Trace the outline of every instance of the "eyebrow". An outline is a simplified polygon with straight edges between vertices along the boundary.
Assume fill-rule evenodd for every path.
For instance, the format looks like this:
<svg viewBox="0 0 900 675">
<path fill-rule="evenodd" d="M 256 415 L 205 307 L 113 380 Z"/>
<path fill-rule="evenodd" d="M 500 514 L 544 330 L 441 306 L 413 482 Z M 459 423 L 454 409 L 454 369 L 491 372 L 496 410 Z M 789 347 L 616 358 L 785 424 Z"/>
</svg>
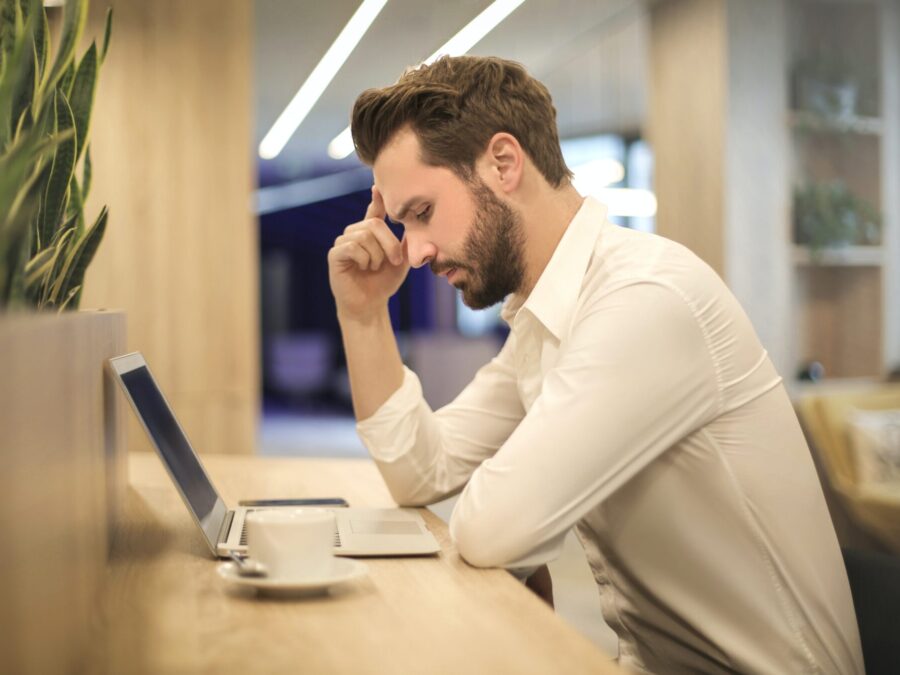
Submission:
<svg viewBox="0 0 900 675">
<path fill-rule="evenodd" d="M 424 200 L 425 198 L 421 196 L 415 196 L 407 201 L 403 204 L 395 217 L 392 217 L 388 214 L 389 219 L 394 222 L 399 222 L 403 220 L 412 206 L 415 202 Z"/>
</svg>

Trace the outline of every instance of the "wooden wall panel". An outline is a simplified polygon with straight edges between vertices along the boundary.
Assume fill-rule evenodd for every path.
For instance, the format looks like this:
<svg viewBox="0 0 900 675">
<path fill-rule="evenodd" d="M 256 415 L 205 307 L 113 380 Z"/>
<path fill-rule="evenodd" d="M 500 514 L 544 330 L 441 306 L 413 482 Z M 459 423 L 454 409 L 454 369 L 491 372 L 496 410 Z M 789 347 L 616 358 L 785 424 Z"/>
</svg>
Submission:
<svg viewBox="0 0 900 675">
<path fill-rule="evenodd" d="M 885 75 L 882 79 L 882 98 L 883 128 L 881 162 L 881 183 L 883 227 L 883 243 L 888 264 L 883 270 L 883 307 L 884 321 L 883 364 L 886 370 L 900 368 L 900 0 L 891 0 L 881 5 L 880 21 L 882 60 Z"/>
<path fill-rule="evenodd" d="M 798 271 L 805 299 L 800 308 L 802 324 L 800 328 L 804 333 L 801 362 L 819 361 L 824 365 L 827 377 L 859 377 L 880 375 L 882 370 L 882 315 L 879 309 L 882 302 L 881 271 L 880 267 L 809 267 Z"/>
<path fill-rule="evenodd" d="M 651 12 L 651 81 L 648 126 L 648 137 L 654 152 L 655 163 L 654 176 L 658 206 L 657 233 L 686 245 L 724 276 L 724 255 L 723 200 L 725 173 L 726 67 L 726 8 L 721 0 L 679 0 L 653 4 Z"/>
<path fill-rule="evenodd" d="M 787 41 L 784 0 L 730 0 L 727 4 L 728 45 L 727 68 L 727 116 L 724 147 L 726 162 L 724 186 L 725 280 L 750 318 L 761 341 L 779 372 L 788 377 L 796 368 L 792 334 L 794 316 L 791 301 L 792 272 L 789 247 L 790 179 L 791 156 L 789 134 L 785 121 L 788 99 Z"/>
<path fill-rule="evenodd" d="M 110 546 L 109 520 L 117 503 L 121 505 L 127 478 L 124 438 L 121 424 L 124 401 L 113 391 L 114 383 L 104 376 L 104 361 L 125 349 L 125 317 L 120 313 L 81 313 L 62 315 L 0 316 L 0 532 L 3 543 L 0 589 L 0 673 L 82 673 L 91 635 L 91 627 L 105 573 Z"/>
<path fill-rule="evenodd" d="M 128 350 L 142 350 L 198 451 L 237 453 L 253 451 L 259 404 L 257 223 L 252 213 L 253 170 L 252 131 L 252 5 L 244 0 L 111 0 L 93 0 L 88 35 L 100 35 L 106 5 L 115 7 L 111 49 L 101 72 L 92 126 L 94 180 L 88 213 L 96 213 L 104 202 L 110 206 L 110 222 L 106 237 L 87 279 L 83 307 L 116 307 L 127 311 L 129 327 Z M 149 446 L 135 420 L 129 420 L 129 441 L 132 448 L 145 449 Z"/>
</svg>

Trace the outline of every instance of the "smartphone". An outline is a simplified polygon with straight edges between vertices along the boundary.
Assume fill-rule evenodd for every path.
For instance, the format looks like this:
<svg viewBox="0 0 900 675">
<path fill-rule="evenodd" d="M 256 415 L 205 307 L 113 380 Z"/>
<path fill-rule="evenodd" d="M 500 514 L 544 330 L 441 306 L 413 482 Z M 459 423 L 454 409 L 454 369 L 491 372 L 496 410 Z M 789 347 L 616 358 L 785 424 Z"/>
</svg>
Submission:
<svg viewBox="0 0 900 675">
<path fill-rule="evenodd" d="M 274 499 L 252 500 L 241 500 L 238 505 L 253 507 L 290 506 L 322 506 L 331 508 L 338 507 L 349 507 L 348 502 L 342 498 L 299 498 L 297 499 Z"/>
</svg>

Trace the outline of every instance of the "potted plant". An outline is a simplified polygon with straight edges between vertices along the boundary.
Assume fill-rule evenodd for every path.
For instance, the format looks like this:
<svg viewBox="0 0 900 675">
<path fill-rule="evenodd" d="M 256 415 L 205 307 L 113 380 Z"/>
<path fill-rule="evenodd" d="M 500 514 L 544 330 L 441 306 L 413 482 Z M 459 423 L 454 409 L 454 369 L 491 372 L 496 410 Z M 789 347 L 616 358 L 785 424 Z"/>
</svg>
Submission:
<svg viewBox="0 0 900 675">
<path fill-rule="evenodd" d="M 89 132 L 98 71 L 108 51 L 112 12 L 107 13 L 106 30 L 101 48 L 94 41 L 78 60 L 75 53 L 87 16 L 87 0 L 70 0 L 65 5 L 60 42 L 55 54 L 51 59 L 47 16 L 41 0 L 0 0 L 0 187 L 0 310 L 25 309 L 77 309 L 85 273 L 102 239 L 109 215 L 105 206 L 88 226 L 83 209 L 91 184 Z"/>
<path fill-rule="evenodd" d="M 794 191 L 794 215 L 795 241 L 799 244 L 807 245 L 814 258 L 820 257 L 823 249 L 854 245 L 876 245 L 880 243 L 880 216 L 872 205 L 852 193 L 842 181 L 833 181 L 824 183 L 811 183 Z"/>
<path fill-rule="evenodd" d="M 68 0 L 62 12 L 58 43 L 51 53 L 47 14 L 40 0 L 0 0 L 0 460 L 7 508 L 14 516 L 15 527 L 7 527 L 9 554 L 4 561 L 5 593 L 0 616 L 10 646 L 0 658 L 2 672 L 82 672 L 91 640 L 91 620 L 105 571 L 112 524 L 121 508 L 127 482 L 120 404 L 103 376 L 103 362 L 125 349 L 125 316 L 120 312 L 72 312 L 79 304 L 85 271 L 93 258 L 108 222 L 105 208 L 87 218 L 84 205 L 91 183 L 89 132 L 98 71 L 109 46 L 110 14 L 101 46 L 93 42 L 78 58 L 76 53 L 87 18 L 87 0 Z M 55 617 L 48 631 L 47 616 Z"/>
<path fill-rule="evenodd" d="M 797 62 L 794 67 L 794 76 L 797 108 L 827 118 L 845 119 L 853 116 L 857 113 L 858 83 L 847 58 L 833 52 L 823 50 Z"/>
</svg>

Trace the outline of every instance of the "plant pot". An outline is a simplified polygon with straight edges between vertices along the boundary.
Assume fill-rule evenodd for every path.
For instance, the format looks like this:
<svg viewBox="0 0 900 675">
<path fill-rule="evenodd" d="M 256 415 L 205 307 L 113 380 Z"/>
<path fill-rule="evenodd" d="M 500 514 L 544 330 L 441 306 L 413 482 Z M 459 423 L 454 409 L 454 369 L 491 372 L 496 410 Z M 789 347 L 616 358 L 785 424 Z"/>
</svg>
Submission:
<svg viewBox="0 0 900 675">
<path fill-rule="evenodd" d="M 81 672 L 92 638 L 90 631 L 108 559 L 113 524 L 121 507 L 127 483 L 125 446 L 121 417 L 121 404 L 104 369 L 105 360 L 125 350 L 125 315 L 120 312 L 74 312 L 70 313 L 0 314 L 0 456 L 3 462 L 0 481 L 5 506 L 0 512 L 0 532 L 4 537 L 4 602 L 0 603 L 0 625 L 4 626 L 0 649 L 0 672 Z"/>
</svg>

